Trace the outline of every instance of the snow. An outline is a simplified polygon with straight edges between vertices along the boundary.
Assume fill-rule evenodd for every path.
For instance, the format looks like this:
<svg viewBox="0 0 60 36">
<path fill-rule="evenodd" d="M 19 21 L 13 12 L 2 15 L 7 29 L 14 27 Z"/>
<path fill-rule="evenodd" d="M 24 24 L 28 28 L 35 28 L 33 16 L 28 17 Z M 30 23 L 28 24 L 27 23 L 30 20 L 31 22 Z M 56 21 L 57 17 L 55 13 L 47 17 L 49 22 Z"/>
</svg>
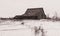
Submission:
<svg viewBox="0 0 60 36">
<path fill-rule="evenodd" d="M 60 33 L 60 21 L 52 21 L 52 20 L 46 20 L 46 19 L 43 19 L 43 20 L 22 20 L 22 21 L 13 21 L 13 20 L 2 21 L 2 22 L 0 22 L 0 36 L 42 36 L 42 34 L 44 34 L 44 36 L 60 36 L 59 32 Z M 42 30 L 37 31 L 39 32 L 38 34 L 35 34 L 35 32 L 34 32 L 35 30 L 34 30 L 36 26 L 38 30 L 40 26 L 40 29 L 43 29 L 43 32 L 41 32 Z M 21 23 L 24 23 L 24 24 L 21 24 Z M 43 32 L 44 32 L 44 33 Z"/>
</svg>

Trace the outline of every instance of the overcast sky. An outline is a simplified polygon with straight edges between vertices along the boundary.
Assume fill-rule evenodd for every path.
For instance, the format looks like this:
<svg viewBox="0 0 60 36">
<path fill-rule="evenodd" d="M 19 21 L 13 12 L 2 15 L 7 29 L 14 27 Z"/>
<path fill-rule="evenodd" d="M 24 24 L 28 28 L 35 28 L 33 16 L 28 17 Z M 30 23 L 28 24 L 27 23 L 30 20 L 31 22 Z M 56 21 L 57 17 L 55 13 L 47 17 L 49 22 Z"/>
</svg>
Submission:
<svg viewBox="0 0 60 36">
<path fill-rule="evenodd" d="M 40 8 L 38 7 L 43 7 L 46 15 L 50 14 L 49 15 L 51 18 L 55 13 L 56 11 L 58 15 L 60 18 L 59 13 L 60 15 L 60 0 L 0 0 L 0 17 L 12 17 L 16 15 L 19 15 L 24 14 L 27 8 L 38 8 L 36 7 Z"/>
</svg>

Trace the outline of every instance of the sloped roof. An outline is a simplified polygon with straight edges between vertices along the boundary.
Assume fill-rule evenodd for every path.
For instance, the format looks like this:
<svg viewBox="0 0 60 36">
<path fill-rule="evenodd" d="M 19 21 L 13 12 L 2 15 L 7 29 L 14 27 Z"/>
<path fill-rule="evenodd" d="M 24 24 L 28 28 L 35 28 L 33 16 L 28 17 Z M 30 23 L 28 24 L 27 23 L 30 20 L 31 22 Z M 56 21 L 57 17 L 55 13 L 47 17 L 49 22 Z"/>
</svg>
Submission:
<svg viewBox="0 0 60 36">
<path fill-rule="evenodd" d="M 26 14 L 25 12 L 24 16 L 38 16 L 42 14 L 44 14 L 44 12 L 43 8 L 31 8 L 27 9 Z"/>
</svg>

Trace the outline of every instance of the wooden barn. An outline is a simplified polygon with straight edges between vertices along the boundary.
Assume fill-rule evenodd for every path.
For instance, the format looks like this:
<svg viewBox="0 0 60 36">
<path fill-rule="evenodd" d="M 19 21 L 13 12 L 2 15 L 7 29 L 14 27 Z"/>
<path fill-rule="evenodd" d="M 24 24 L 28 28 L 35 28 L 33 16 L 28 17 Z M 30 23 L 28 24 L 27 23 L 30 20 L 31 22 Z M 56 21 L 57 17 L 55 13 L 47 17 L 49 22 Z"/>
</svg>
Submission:
<svg viewBox="0 0 60 36">
<path fill-rule="evenodd" d="M 43 8 L 28 8 L 26 12 L 22 15 L 17 15 L 13 18 L 16 19 L 46 19 L 46 16 L 44 12 Z"/>
</svg>

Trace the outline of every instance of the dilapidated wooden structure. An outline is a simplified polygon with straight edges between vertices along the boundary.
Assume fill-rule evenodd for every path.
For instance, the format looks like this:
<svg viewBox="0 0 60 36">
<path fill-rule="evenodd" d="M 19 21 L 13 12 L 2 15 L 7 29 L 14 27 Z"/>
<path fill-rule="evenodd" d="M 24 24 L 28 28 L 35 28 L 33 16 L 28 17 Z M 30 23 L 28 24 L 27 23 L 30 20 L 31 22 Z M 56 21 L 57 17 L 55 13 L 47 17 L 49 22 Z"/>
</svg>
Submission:
<svg viewBox="0 0 60 36">
<path fill-rule="evenodd" d="M 22 15 L 17 15 L 13 18 L 16 19 L 46 19 L 46 16 L 44 12 L 43 8 L 28 8 L 26 12 Z"/>
</svg>

